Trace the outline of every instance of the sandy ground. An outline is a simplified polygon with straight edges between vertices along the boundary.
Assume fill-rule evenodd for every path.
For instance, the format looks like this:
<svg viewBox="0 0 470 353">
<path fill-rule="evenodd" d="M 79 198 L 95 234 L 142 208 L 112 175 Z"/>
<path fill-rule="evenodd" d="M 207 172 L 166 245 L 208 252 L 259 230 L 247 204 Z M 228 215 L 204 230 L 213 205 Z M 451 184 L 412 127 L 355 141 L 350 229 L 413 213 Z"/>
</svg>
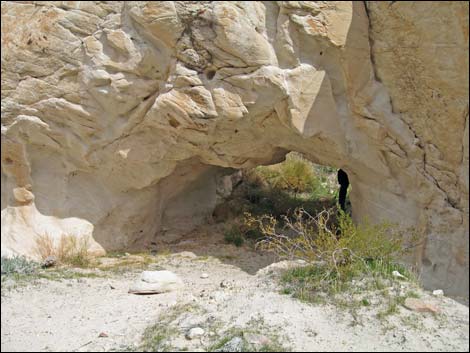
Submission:
<svg viewBox="0 0 470 353">
<path fill-rule="evenodd" d="M 161 320 L 176 307 L 187 304 L 197 307 L 194 311 L 181 312 L 173 324 L 177 328 L 171 342 L 175 350 L 206 350 L 213 338 L 234 327 L 244 327 L 260 321 L 267 334 L 275 334 L 286 348 L 293 351 L 469 351 L 469 308 L 449 298 L 437 298 L 423 291 L 420 298 L 434 303 L 441 310 L 440 314 L 416 313 L 400 306 L 399 312 L 384 319 L 378 319 L 371 307 L 362 308 L 359 315 L 333 306 L 307 304 L 280 293 L 275 276 L 277 272 L 264 268 L 273 262 L 272 257 L 254 252 L 247 247 L 238 248 L 224 244 L 221 234 L 215 236 L 208 231 L 203 231 L 182 242 L 170 246 L 171 254 L 155 256 L 150 268 L 164 268 L 178 274 L 184 281 L 184 288 L 178 291 L 164 294 L 139 296 L 128 293 L 129 285 L 140 275 L 140 270 L 131 270 L 121 273 L 107 273 L 105 278 L 81 278 L 58 281 L 41 279 L 25 286 L 2 288 L 1 311 L 1 351 L 96 351 L 127 350 L 138 346 L 145 328 Z M 202 327 L 207 332 L 201 339 L 189 341 L 184 338 L 185 331 L 194 326 Z M 201 273 L 207 273 L 209 278 L 201 278 Z M 108 337 L 98 337 L 103 331 Z"/>
</svg>

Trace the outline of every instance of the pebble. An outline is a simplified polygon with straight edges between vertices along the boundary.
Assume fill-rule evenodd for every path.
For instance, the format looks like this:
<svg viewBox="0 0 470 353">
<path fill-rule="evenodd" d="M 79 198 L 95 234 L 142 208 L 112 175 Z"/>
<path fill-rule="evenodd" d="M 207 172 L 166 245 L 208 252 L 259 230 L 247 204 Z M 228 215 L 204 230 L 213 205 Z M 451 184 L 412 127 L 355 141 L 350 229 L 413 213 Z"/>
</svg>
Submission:
<svg viewBox="0 0 470 353">
<path fill-rule="evenodd" d="M 200 278 L 204 279 L 209 277 L 210 276 L 206 273 L 202 273 L 204 274 L 201 274 Z"/>
<path fill-rule="evenodd" d="M 437 289 L 435 290 L 431 293 L 435 296 L 440 297 L 444 296 L 444 291 L 440 289 Z"/>
</svg>

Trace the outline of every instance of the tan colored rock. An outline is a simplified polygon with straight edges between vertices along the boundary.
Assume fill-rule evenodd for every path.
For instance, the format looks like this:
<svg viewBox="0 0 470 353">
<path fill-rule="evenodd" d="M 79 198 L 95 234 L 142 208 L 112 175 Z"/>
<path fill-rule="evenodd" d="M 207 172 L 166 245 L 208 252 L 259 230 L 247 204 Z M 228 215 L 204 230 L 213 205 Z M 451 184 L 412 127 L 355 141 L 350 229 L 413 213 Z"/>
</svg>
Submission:
<svg viewBox="0 0 470 353">
<path fill-rule="evenodd" d="M 404 306 L 410 310 L 418 312 L 426 312 L 439 313 L 439 308 L 434 305 L 430 303 L 425 302 L 419 299 L 413 298 L 406 298 L 404 304 Z"/>
<path fill-rule="evenodd" d="M 249 112 L 244 105 L 242 101 L 240 96 L 222 88 L 215 88 L 212 94 L 214 99 L 214 103 L 220 115 L 225 117 L 229 119 L 236 119 L 241 118 Z"/>
<path fill-rule="evenodd" d="M 18 187 L 13 189 L 13 193 L 15 198 L 18 203 L 22 204 L 26 204 L 31 203 L 34 199 L 34 194 L 33 194 L 28 190 L 26 188 L 22 187 L 20 188 Z"/>
<path fill-rule="evenodd" d="M 358 2 L 135 2 L 43 2 L 40 7 L 29 2 L 2 2 L 2 252 L 33 255 L 34 237 L 46 230 L 58 238 L 62 233 L 92 236 L 96 249 L 146 248 L 158 238 L 187 232 L 212 216 L 225 176 L 238 169 L 279 162 L 288 151 L 298 151 L 314 162 L 347 170 L 352 187 L 351 196 L 354 220 L 359 221 L 365 216 L 374 221 L 385 219 L 418 229 L 423 241 L 413 261 L 420 266 L 425 285 L 445 287 L 447 293 L 468 295 L 468 3 L 374 2 Z"/>
</svg>

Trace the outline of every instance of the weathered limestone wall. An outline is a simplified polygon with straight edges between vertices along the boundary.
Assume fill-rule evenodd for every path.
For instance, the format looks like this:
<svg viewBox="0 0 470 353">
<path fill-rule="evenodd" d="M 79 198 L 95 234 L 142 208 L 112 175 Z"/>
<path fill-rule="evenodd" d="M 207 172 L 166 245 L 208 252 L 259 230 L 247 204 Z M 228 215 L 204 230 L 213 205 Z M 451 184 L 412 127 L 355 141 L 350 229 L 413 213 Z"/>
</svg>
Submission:
<svg viewBox="0 0 470 353">
<path fill-rule="evenodd" d="M 353 188 L 351 198 L 355 218 L 386 219 L 417 227 L 426 241 L 416 254 L 426 284 L 443 288 L 449 293 L 468 295 L 468 3 L 463 3 L 353 2 L 87 2 L 2 2 L 2 253 L 19 253 L 33 256 L 34 237 L 45 232 L 56 238 L 63 234 L 92 235 L 94 251 L 148 246 L 158 238 L 181 234 L 210 217 L 216 201 L 217 180 L 234 169 L 277 162 L 289 151 L 299 151 L 315 162 L 342 168 L 348 172 Z"/>
<path fill-rule="evenodd" d="M 413 132 L 422 153 L 420 161 L 413 161 L 419 165 L 420 174 L 424 177 L 415 193 L 420 195 L 420 226 L 424 229 L 427 240 L 420 253 L 423 266 L 423 281 L 433 288 L 454 283 L 468 293 L 468 264 L 469 234 L 468 226 L 469 202 L 469 147 L 468 96 L 469 92 L 468 53 L 469 28 L 468 2 L 424 2 L 402 3 L 368 2 L 371 30 L 372 56 L 376 78 L 386 86 L 393 109 Z M 448 282 L 442 283 L 442 278 L 446 278 Z"/>
</svg>

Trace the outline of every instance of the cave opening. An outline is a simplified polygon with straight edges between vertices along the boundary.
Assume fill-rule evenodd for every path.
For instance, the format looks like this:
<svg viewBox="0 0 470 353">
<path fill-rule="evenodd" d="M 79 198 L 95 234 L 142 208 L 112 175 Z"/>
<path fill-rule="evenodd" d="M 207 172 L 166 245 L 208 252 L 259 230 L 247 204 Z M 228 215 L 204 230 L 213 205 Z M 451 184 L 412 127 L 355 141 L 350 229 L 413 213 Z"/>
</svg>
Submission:
<svg viewBox="0 0 470 353">
<path fill-rule="evenodd" d="M 316 164 L 300 152 L 284 152 L 271 158 L 272 163 L 253 163 L 249 168 L 237 169 L 211 166 L 195 161 L 190 165 L 185 165 L 174 175 L 162 184 L 162 190 L 170 190 L 165 183 L 173 185 L 178 175 L 185 179 L 189 174 L 195 179 L 187 184 L 186 178 L 180 185 L 187 185 L 168 199 L 162 212 L 161 221 L 152 238 L 142 247 L 156 254 L 163 252 L 174 253 L 192 253 L 199 257 L 215 257 L 221 262 L 236 266 L 251 274 L 277 261 L 277 255 L 260 252 L 255 247 L 262 235 L 256 226 L 248 225 L 248 214 L 254 217 L 272 216 L 283 227 L 285 217 L 292 218 L 297 210 L 301 209 L 314 216 L 325 210 L 331 212 L 331 222 L 336 223 L 341 210 L 339 203 L 340 185 L 338 181 L 338 167 Z M 352 209 L 349 195 L 352 189 L 350 185 L 345 194 L 344 212 L 350 216 Z M 199 177 L 194 172 L 200 168 Z"/>
<path fill-rule="evenodd" d="M 291 152 L 286 155 L 284 160 L 278 163 L 269 165 L 261 165 L 250 169 L 240 170 L 233 174 L 221 178 L 220 189 L 229 187 L 230 192 L 219 191 L 219 199 L 212 215 L 215 222 L 228 222 L 247 213 L 257 216 L 270 215 L 279 220 L 286 216 L 290 216 L 298 209 L 302 209 L 312 215 L 316 215 L 323 210 L 334 210 L 337 214 L 341 210 L 350 216 L 352 211 L 349 195 L 352 188 L 349 184 L 347 173 L 342 169 L 314 163 L 298 152 Z"/>
</svg>

